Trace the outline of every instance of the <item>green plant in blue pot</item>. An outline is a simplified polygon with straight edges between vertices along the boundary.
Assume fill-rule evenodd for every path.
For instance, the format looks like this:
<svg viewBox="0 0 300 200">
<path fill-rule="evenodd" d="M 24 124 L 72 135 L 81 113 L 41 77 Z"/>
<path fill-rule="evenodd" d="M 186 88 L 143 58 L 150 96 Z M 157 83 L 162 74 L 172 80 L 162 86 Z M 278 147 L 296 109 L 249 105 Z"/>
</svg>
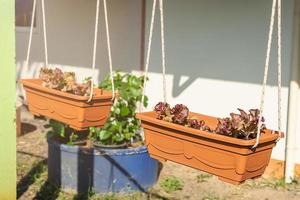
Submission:
<svg viewBox="0 0 300 200">
<path fill-rule="evenodd" d="M 113 76 L 116 93 L 116 97 L 107 121 L 102 128 L 91 127 L 86 131 L 78 132 L 59 122 L 51 121 L 52 133 L 52 137 L 48 137 L 48 177 L 50 182 L 58 185 L 62 188 L 73 189 L 82 192 L 88 192 L 91 187 L 97 193 L 126 192 L 138 191 L 145 192 L 156 183 L 159 176 L 159 172 L 161 168 L 158 161 L 150 157 L 146 146 L 143 141 L 140 121 L 135 117 L 137 108 L 141 103 L 147 107 L 147 97 L 142 101 L 142 94 L 145 77 L 117 72 Z M 112 90 L 110 75 L 108 76 L 99 84 L 100 88 L 107 90 Z"/>
<path fill-rule="evenodd" d="M 131 74 L 116 72 L 113 77 L 115 89 L 117 94 L 108 119 L 104 126 L 101 128 L 90 127 L 90 136 L 94 141 L 94 146 L 103 147 L 108 147 L 125 148 L 129 146 L 135 146 L 142 143 L 142 138 L 140 134 L 141 129 L 140 122 L 135 116 L 136 114 L 137 107 L 142 100 L 144 80 L 145 82 L 146 80 L 144 76 L 138 76 Z M 111 79 L 112 77 L 108 76 L 99 84 L 99 88 L 107 90 L 112 90 Z M 145 107 L 147 106 L 148 99 L 146 96 L 142 102 Z"/>
</svg>

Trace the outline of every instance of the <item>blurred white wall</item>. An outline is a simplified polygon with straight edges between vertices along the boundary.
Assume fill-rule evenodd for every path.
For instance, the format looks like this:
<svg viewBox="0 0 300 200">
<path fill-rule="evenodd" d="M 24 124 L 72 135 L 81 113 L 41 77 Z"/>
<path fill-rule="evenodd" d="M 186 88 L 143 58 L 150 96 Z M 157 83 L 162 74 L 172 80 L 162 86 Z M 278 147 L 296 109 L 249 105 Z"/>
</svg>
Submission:
<svg viewBox="0 0 300 200">
<path fill-rule="evenodd" d="M 45 2 L 47 27 L 49 62 L 52 65 L 61 67 L 65 70 L 71 70 L 77 72 L 79 79 L 92 75 L 91 67 L 92 63 L 92 55 L 94 35 L 94 30 L 96 7 L 96 0 L 51 0 Z M 125 71 L 129 71 L 133 69 L 140 69 L 140 65 L 141 25 L 141 1 L 137 0 L 123 1 L 125 0 L 111 0 L 107 2 L 112 50 L 113 62 L 114 69 L 120 69 Z M 28 68 L 24 66 L 29 36 L 29 30 L 25 31 L 17 28 L 16 32 L 17 66 L 17 79 L 38 76 L 39 68 L 44 65 L 44 53 L 42 21 L 41 2 L 38 1 L 37 14 L 37 27 L 33 34 L 32 47 L 32 51 Z M 97 71 L 96 77 L 101 78 L 108 73 L 109 69 L 107 53 L 107 48 L 104 18 L 103 1 L 100 1 L 99 33 L 98 36 L 97 61 L 96 65 Z"/>
</svg>

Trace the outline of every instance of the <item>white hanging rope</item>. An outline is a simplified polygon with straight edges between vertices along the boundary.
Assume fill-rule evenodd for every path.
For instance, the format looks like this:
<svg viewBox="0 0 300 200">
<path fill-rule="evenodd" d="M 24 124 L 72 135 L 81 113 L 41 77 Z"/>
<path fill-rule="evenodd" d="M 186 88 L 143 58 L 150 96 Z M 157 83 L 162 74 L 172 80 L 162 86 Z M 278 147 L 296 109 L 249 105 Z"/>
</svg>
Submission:
<svg viewBox="0 0 300 200">
<path fill-rule="evenodd" d="M 163 84 L 163 97 L 164 103 L 167 103 L 167 98 L 166 79 L 166 71 L 165 54 L 165 48 L 164 31 L 164 21 L 163 4 L 163 0 L 159 0 L 160 13 L 161 31 L 161 42 L 162 60 L 162 66 Z"/>
<path fill-rule="evenodd" d="M 112 60 L 111 52 L 110 39 L 109 28 L 108 24 L 107 7 L 106 0 L 103 0 L 104 4 L 104 11 L 105 19 L 106 31 L 107 43 L 108 53 L 109 63 L 110 73 L 112 88 L 112 99 L 114 99 L 115 95 L 114 81 L 113 77 Z"/>
<path fill-rule="evenodd" d="M 100 4 L 100 0 L 97 0 L 96 11 L 95 29 L 94 36 L 93 56 L 92 65 L 93 77 L 92 75 L 91 92 L 88 101 L 89 102 L 91 101 L 93 97 L 94 87 L 94 78 L 95 72 L 96 58 L 97 48 L 98 34 L 99 16 Z M 114 99 L 115 95 L 114 81 L 113 78 L 112 60 L 111 51 L 110 40 L 109 27 L 108 20 L 107 7 L 106 0 L 103 0 L 104 4 L 103 3 L 104 9 L 105 20 L 106 32 L 107 43 L 109 62 L 110 73 L 112 88 L 112 99 Z"/>
<path fill-rule="evenodd" d="M 94 82 L 96 59 L 97 47 L 98 31 L 99 12 L 100 2 L 100 0 L 97 0 L 96 11 L 96 18 L 95 22 L 94 39 L 93 52 L 92 63 L 92 73 L 91 88 L 90 96 L 88 100 L 89 103 L 91 101 L 93 97 L 94 87 Z"/>
<path fill-rule="evenodd" d="M 94 83 L 93 85 L 94 79 L 96 60 L 97 46 L 98 32 L 99 10 L 100 4 L 100 0 L 97 0 L 96 13 L 95 31 L 94 40 L 93 53 L 92 68 L 93 74 L 91 86 L 91 93 L 88 102 L 92 100 L 94 88 Z M 113 77 L 112 62 L 111 49 L 110 44 L 109 29 L 107 13 L 107 9 L 106 0 L 102 0 L 104 1 L 104 8 L 105 20 L 106 30 L 107 40 L 108 54 L 109 60 L 110 74 L 112 82 L 112 98 L 114 99 L 115 95 L 115 91 Z M 42 6 L 42 14 L 43 28 L 44 46 L 45 60 L 45 64 L 48 68 L 48 54 L 47 35 L 45 11 L 45 5 L 44 0 L 41 0 Z M 27 50 L 26 63 L 25 62 L 26 67 L 28 66 L 31 49 L 33 30 L 35 17 L 36 7 L 36 0 L 34 0 L 33 3 L 32 15 L 30 31 L 28 46 Z"/>
<path fill-rule="evenodd" d="M 281 32 L 282 28 L 281 23 L 282 19 L 281 14 L 282 11 L 281 6 L 281 0 L 278 0 L 278 21 L 277 26 L 278 24 L 278 130 L 281 137 L 282 131 L 281 123 L 282 117 L 282 110 L 281 105 L 282 107 L 281 100 L 282 102 L 281 84 L 281 80 L 282 72 L 281 74 L 282 62 L 282 57 L 281 53 L 282 47 Z"/>
<path fill-rule="evenodd" d="M 149 38 L 148 42 L 147 53 L 145 69 L 144 74 L 145 80 L 143 86 L 143 93 L 140 106 L 140 113 L 143 109 L 143 104 L 145 96 L 146 79 L 147 75 L 148 75 L 149 63 L 150 56 L 151 50 L 152 39 L 153 31 L 154 22 L 155 16 L 155 12 L 156 4 L 157 0 L 153 0 L 152 12 L 151 19 L 150 27 Z"/>
<path fill-rule="evenodd" d="M 46 21 L 45 12 L 45 5 L 44 0 L 42 0 L 42 12 L 43 24 L 43 28 L 44 42 L 44 46 L 45 60 L 45 64 L 47 68 L 48 66 L 48 54 L 47 39 Z"/>
<path fill-rule="evenodd" d="M 165 53 L 165 49 L 164 30 L 164 21 L 163 4 L 163 0 L 159 0 L 160 17 L 161 33 L 161 41 L 162 61 L 162 65 L 163 85 L 163 99 L 166 104 L 167 101 L 166 80 L 166 72 Z M 154 0 L 153 1 L 152 13 L 151 20 L 150 29 L 147 52 L 146 63 L 144 74 L 145 79 L 146 78 L 148 74 L 151 49 L 152 40 L 153 30 L 155 18 L 156 2 L 158 1 Z M 143 109 L 143 104 L 145 96 L 146 80 L 145 80 L 143 88 L 143 93 L 141 102 L 140 107 L 140 113 Z"/>
<path fill-rule="evenodd" d="M 258 125 L 257 132 L 256 142 L 252 148 L 253 149 L 254 149 L 258 146 L 260 137 L 260 131 L 262 124 L 262 117 L 263 113 L 265 96 L 265 92 L 267 81 L 269 65 L 271 48 L 272 42 L 273 31 L 274 25 L 275 14 L 276 8 L 276 0 L 273 0 L 272 8 L 272 12 L 271 17 L 269 30 L 268 41 L 266 58 L 265 63 L 264 75 L 262 89 L 260 104 L 260 112 Z"/>
<path fill-rule="evenodd" d="M 36 0 L 34 0 L 33 4 L 32 15 L 30 30 L 28 46 L 27 50 L 26 63 L 25 62 L 26 67 L 28 67 L 30 55 L 32 42 L 33 32 L 34 25 L 35 19 L 36 7 L 37 3 Z M 44 0 L 42 0 L 42 16 L 43 28 L 44 46 L 45 62 L 45 66 L 48 66 L 48 55 L 47 38 L 46 22 L 45 11 L 45 7 Z"/>
<path fill-rule="evenodd" d="M 27 51 L 26 62 L 25 64 L 27 68 L 28 67 L 29 59 L 31 50 L 32 38 L 34 23 L 35 19 L 36 5 L 36 0 L 34 0 L 33 3 L 32 15 L 31 22 L 30 30 L 29 39 Z"/>
</svg>

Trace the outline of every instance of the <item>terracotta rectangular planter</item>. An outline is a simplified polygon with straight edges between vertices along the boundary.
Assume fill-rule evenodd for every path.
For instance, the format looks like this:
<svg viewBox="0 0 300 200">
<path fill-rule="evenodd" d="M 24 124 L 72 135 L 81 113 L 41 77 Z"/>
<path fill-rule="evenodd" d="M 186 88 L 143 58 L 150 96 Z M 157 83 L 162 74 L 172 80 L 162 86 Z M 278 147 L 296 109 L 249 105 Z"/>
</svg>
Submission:
<svg viewBox="0 0 300 200">
<path fill-rule="evenodd" d="M 142 125 L 144 129 L 146 144 L 151 157 L 155 158 L 161 161 L 171 161 L 201 170 L 218 176 L 220 180 L 234 184 L 238 184 L 243 182 L 247 179 L 260 177 L 263 173 L 269 162 L 272 150 L 276 143 L 279 134 L 272 134 L 272 130 L 267 130 L 261 135 L 260 142 L 255 151 L 250 149 L 255 143 L 255 139 L 249 140 L 244 140 L 207 132 L 156 119 L 155 112 L 137 113 L 137 118 L 141 119 Z M 190 112 L 190 116 L 205 121 L 210 128 L 214 129 L 217 124 L 217 118 Z"/>
<path fill-rule="evenodd" d="M 64 123 L 77 130 L 84 130 L 90 127 L 99 127 L 103 126 L 107 119 L 110 112 L 110 109 L 113 103 L 111 99 L 112 99 L 112 92 L 104 91 L 100 89 L 94 89 L 94 96 L 91 102 L 87 103 L 89 97 L 85 96 L 80 96 L 56 90 L 45 87 L 42 86 L 42 81 L 39 79 L 22 79 L 21 82 L 26 92 L 27 99 L 29 110 L 31 113 L 37 116 L 44 116 Z"/>
</svg>

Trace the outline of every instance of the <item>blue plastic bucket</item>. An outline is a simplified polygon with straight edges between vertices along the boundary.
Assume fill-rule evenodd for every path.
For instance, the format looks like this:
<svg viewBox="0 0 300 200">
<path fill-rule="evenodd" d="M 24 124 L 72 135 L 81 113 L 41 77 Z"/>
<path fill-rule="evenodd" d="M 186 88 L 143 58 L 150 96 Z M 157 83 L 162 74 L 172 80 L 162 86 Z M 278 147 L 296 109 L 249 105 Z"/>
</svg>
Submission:
<svg viewBox="0 0 300 200">
<path fill-rule="evenodd" d="M 48 161 L 48 180 L 52 183 L 58 185 L 63 189 L 69 189 L 74 190 L 80 193 L 86 192 L 92 189 L 93 190 L 98 193 L 119 192 L 127 192 L 140 191 L 145 192 L 157 182 L 159 170 L 158 162 L 150 157 L 145 146 L 127 149 L 87 149 L 77 146 L 71 146 L 59 143 L 51 139 L 48 139 L 48 148 L 49 152 Z"/>
</svg>

